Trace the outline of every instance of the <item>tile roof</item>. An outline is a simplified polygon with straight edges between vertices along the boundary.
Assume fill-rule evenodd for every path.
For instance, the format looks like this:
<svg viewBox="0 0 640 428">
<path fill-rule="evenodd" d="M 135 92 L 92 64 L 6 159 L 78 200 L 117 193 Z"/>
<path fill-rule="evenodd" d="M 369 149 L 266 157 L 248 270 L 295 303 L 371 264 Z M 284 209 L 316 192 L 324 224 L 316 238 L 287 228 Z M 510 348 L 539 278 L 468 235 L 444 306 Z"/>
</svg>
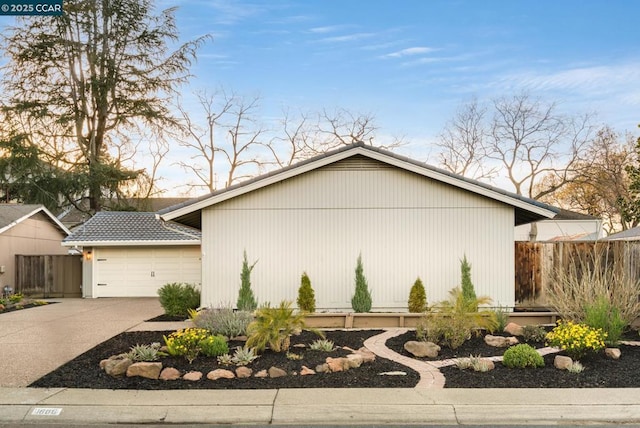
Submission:
<svg viewBox="0 0 640 428">
<path fill-rule="evenodd" d="M 164 222 L 156 218 L 155 212 L 134 212 L 102 211 L 97 213 L 62 242 L 66 245 L 88 245 L 100 243 L 110 245 L 137 243 L 146 243 L 150 244 L 163 242 L 168 243 L 199 243 L 201 238 L 201 231 L 173 222 Z"/>
</svg>

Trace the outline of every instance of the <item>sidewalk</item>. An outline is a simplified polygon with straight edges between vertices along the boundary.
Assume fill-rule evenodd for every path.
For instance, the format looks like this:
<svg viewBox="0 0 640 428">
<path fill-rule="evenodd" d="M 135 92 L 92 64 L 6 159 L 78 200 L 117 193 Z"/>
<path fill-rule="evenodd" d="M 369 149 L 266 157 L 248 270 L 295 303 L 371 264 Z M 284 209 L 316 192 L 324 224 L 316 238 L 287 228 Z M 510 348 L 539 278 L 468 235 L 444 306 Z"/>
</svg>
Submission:
<svg viewBox="0 0 640 428">
<path fill-rule="evenodd" d="M 640 388 L 614 389 L 442 389 L 444 377 L 432 367 L 414 367 L 423 374 L 423 381 L 415 388 L 399 389 L 322 389 L 143 391 L 132 390 L 48 389 L 25 388 L 33 381 L 101 342 L 123 331 L 154 328 L 156 323 L 143 323 L 162 312 L 156 298 L 144 299 L 65 299 L 56 304 L 35 309 L 3 314 L 0 319 L 0 423 L 35 423 L 68 425 L 169 423 L 176 424 L 271 424 L 314 425 L 318 424 L 357 425 L 390 424 L 453 425 L 576 424 L 640 423 Z M 385 355 L 384 338 L 397 332 L 391 330 L 373 338 L 367 345 L 381 356 L 396 359 L 398 354 L 391 352 Z"/>
</svg>

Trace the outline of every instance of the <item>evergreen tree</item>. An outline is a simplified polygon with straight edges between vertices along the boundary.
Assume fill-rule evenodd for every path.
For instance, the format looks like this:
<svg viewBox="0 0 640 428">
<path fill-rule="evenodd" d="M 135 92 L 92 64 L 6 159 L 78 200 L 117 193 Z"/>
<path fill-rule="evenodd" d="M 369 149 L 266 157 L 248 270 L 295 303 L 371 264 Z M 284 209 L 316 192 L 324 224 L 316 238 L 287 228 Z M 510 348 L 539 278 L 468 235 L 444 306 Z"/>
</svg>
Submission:
<svg viewBox="0 0 640 428">
<path fill-rule="evenodd" d="M 363 267 L 361 257 L 359 254 L 357 261 L 357 266 L 355 272 L 355 293 L 351 301 L 353 310 L 358 313 L 363 313 L 370 312 L 372 305 L 372 300 L 366 279 L 363 272 Z"/>
<path fill-rule="evenodd" d="M 304 272 L 301 278 L 301 284 L 298 291 L 297 305 L 300 310 L 308 312 L 315 312 L 316 306 L 315 298 L 315 294 L 311 284 L 310 278 L 308 276 L 306 272 Z"/>
<path fill-rule="evenodd" d="M 420 278 L 418 277 L 411 288 L 409 296 L 408 305 L 409 312 L 416 313 L 420 313 L 425 312 L 427 308 L 427 304 L 426 293 L 424 286 Z"/>
<path fill-rule="evenodd" d="M 243 262 L 241 274 L 241 285 L 237 302 L 237 309 L 243 311 L 254 311 L 257 307 L 257 302 L 251 288 L 251 279 L 250 281 L 251 272 L 257 262 L 257 261 L 250 265 L 249 265 L 246 251 L 243 252 Z"/>
<path fill-rule="evenodd" d="M 477 298 L 471 278 L 471 266 L 468 261 L 465 254 L 461 262 L 461 282 L 462 294 L 464 302 L 472 302 L 477 301 Z M 476 308 L 477 311 L 477 305 Z"/>
</svg>

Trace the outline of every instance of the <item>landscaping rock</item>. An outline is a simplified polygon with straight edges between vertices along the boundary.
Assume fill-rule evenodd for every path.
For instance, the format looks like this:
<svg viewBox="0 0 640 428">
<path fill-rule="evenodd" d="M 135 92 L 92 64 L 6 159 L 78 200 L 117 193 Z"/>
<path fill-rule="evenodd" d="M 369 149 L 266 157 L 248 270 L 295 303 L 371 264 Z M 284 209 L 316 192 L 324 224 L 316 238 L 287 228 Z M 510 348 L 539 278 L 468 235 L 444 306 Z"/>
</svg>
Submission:
<svg viewBox="0 0 640 428">
<path fill-rule="evenodd" d="M 561 370 L 566 370 L 570 369 L 573 365 L 573 361 L 570 357 L 566 356 L 557 355 L 554 359 L 554 367 Z"/>
<path fill-rule="evenodd" d="M 327 363 L 326 363 L 316 366 L 315 371 L 318 373 L 325 373 L 330 371 Z"/>
<path fill-rule="evenodd" d="M 313 375 L 317 373 L 313 370 L 305 366 L 302 366 L 300 373 L 301 376 L 309 375 Z"/>
<path fill-rule="evenodd" d="M 239 378 L 247 378 L 251 376 L 253 371 L 249 368 L 245 366 L 240 366 L 242 367 L 238 367 L 235 371 L 236 376 Z"/>
<path fill-rule="evenodd" d="M 179 379 L 181 375 L 180 371 L 172 367 L 167 367 L 162 370 L 160 374 L 159 379 L 167 381 L 171 381 Z"/>
<path fill-rule="evenodd" d="M 107 374 L 114 377 L 120 377 L 124 375 L 127 371 L 129 367 L 133 364 L 132 360 L 121 355 L 113 356 L 106 360 L 101 360 L 100 367 L 104 369 Z"/>
<path fill-rule="evenodd" d="M 273 378 L 284 377 L 282 376 L 287 376 L 287 372 L 285 370 L 275 367 L 270 367 L 268 371 L 269 377 Z"/>
<path fill-rule="evenodd" d="M 158 379 L 162 368 L 162 363 L 158 362 L 138 362 L 130 365 L 126 372 L 126 377 L 141 377 L 151 379 Z"/>
<path fill-rule="evenodd" d="M 268 372 L 265 370 L 260 370 L 260 371 L 256 373 L 254 377 L 259 378 L 267 378 L 268 376 Z"/>
<path fill-rule="evenodd" d="M 407 374 L 406 372 L 400 371 L 391 371 L 389 372 L 385 372 L 379 373 L 379 375 L 388 376 L 406 376 Z"/>
<path fill-rule="evenodd" d="M 518 324 L 511 322 L 510 321 L 505 327 L 503 331 L 514 336 L 522 336 L 523 334 L 523 327 Z"/>
<path fill-rule="evenodd" d="M 224 369 L 215 369 L 217 370 L 210 371 L 207 375 L 207 379 L 212 380 L 217 380 L 223 378 L 228 379 L 232 379 L 236 377 L 234 373 L 232 371 Z"/>
<path fill-rule="evenodd" d="M 198 381 L 202 378 L 203 374 L 201 372 L 197 371 L 187 372 L 183 377 L 183 379 L 189 381 Z"/>
<path fill-rule="evenodd" d="M 348 363 L 348 367 L 351 369 L 360 367 L 363 363 L 364 359 L 361 354 L 355 353 L 354 354 L 350 354 L 346 356 L 346 357 Z"/>
<path fill-rule="evenodd" d="M 495 364 L 493 360 L 486 358 L 482 358 L 478 361 L 486 367 L 486 371 L 490 371 L 495 369 Z"/>
<path fill-rule="evenodd" d="M 503 347 L 508 347 L 519 343 L 518 339 L 512 336 L 508 337 L 490 335 L 486 335 L 484 338 L 485 343 L 490 346 L 502 348 Z"/>
<path fill-rule="evenodd" d="M 375 361 L 375 359 L 376 355 L 368 349 L 366 347 L 362 347 L 356 351 L 355 352 L 363 357 L 363 363 L 371 363 Z"/>
<path fill-rule="evenodd" d="M 621 354 L 621 353 L 620 349 L 616 348 L 606 348 L 605 351 L 605 355 L 609 358 L 614 359 L 612 360 L 617 360 L 620 358 Z"/>
<path fill-rule="evenodd" d="M 432 342 L 414 341 L 409 341 L 404 344 L 404 349 L 416 357 L 422 358 L 424 357 L 433 358 L 437 358 L 438 354 L 441 349 L 438 345 Z"/>
<path fill-rule="evenodd" d="M 345 371 L 349 369 L 349 361 L 345 358 L 338 358 L 326 357 L 326 363 L 328 366 L 330 372 L 340 372 Z"/>
</svg>

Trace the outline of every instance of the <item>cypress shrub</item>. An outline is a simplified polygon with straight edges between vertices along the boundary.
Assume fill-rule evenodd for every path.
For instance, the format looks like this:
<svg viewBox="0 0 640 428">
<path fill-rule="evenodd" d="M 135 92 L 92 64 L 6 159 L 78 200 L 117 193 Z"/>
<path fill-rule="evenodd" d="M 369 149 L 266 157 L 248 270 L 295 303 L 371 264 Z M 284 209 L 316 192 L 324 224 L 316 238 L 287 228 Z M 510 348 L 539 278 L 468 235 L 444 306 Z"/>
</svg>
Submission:
<svg viewBox="0 0 640 428">
<path fill-rule="evenodd" d="M 477 300 L 477 298 L 471 278 L 471 266 L 467 260 L 466 255 L 465 255 L 461 262 L 461 281 L 462 295 L 465 302 L 473 302 Z M 476 308 L 477 311 L 477 305 Z"/>
<path fill-rule="evenodd" d="M 257 262 L 257 261 L 250 266 L 248 262 L 246 251 L 243 252 L 243 262 L 241 274 L 241 285 L 237 302 L 237 309 L 241 311 L 246 311 L 253 312 L 257 307 L 257 302 L 251 288 L 251 279 L 250 281 L 251 272 Z"/>
<path fill-rule="evenodd" d="M 427 308 L 427 304 L 426 293 L 424 286 L 420 278 L 418 277 L 411 288 L 409 296 L 408 305 L 409 312 L 416 313 L 420 313 L 425 312 Z"/>
<path fill-rule="evenodd" d="M 363 313 L 370 312 L 372 305 L 372 300 L 366 279 L 363 272 L 363 267 L 361 257 L 359 254 L 357 261 L 357 266 L 355 272 L 355 293 L 351 301 L 353 310 L 357 313 Z"/>
<path fill-rule="evenodd" d="M 310 313 L 315 312 L 316 306 L 315 298 L 315 294 L 311 284 L 310 278 L 308 276 L 306 272 L 304 272 L 301 278 L 301 284 L 299 288 L 298 293 L 297 304 L 299 309 Z"/>
</svg>

